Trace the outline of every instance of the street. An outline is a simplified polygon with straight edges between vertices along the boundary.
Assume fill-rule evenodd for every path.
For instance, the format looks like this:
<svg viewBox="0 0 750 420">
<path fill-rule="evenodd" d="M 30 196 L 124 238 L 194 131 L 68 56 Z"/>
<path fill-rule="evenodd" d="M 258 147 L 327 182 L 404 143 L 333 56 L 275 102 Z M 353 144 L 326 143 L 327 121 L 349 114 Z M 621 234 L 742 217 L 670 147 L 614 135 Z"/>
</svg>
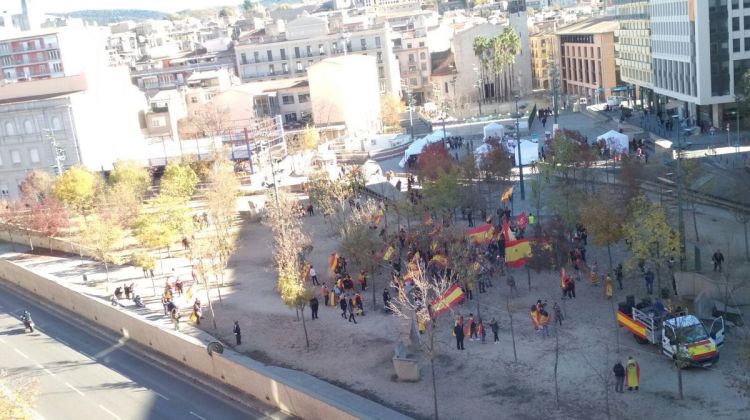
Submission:
<svg viewBox="0 0 750 420">
<path fill-rule="evenodd" d="M 281 418 L 287 417 L 270 408 L 265 412 L 266 407 L 259 402 L 253 404 L 259 410 L 253 410 L 203 389 L 182 373 L 178 365 L 169 371 L 143 358 L 132 348 L 70 322 L 44 307 L 21 296 L 4 284 L 0 284 L 0 369 L 6 373 L 6 383 L 35 381 L 38 392 L 35 408 L 39 418 L 50 419 L 195 419 L 199 420 L 220 419 Z M 19 317 L 24 310 L 29 310 L 37 327 L 33 333 L 26 333 Z"/>
</svg>

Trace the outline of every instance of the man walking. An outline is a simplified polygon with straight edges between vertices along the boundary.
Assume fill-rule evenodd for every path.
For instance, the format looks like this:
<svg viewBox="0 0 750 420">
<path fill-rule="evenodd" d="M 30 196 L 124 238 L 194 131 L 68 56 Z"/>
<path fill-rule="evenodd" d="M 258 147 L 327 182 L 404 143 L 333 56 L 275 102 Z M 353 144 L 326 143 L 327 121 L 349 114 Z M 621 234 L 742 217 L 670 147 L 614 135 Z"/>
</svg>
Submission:
<svg viewBox="0 0 750 420">
<path fill-rule="evenodd" d="M 615 268 L 616 281 L 617 279 L 618 285 L 620 290 L 623 290 L 623 284 L 622 286 L 623 276 L 623 267 L 621 263 Z"/>
<path fill-rule="evenodd" d="M 346 319 L 347 317 L 347 301 L 345 296 L 342 296 L 339 303 L 340 304 L 340 308 L 342 312 L 341 315 L 342 318 Z"/>
<path fill-rule="evenodd" d="M 652 295 L 653 293 L 654 274 L 650 267 L 646 271 L 645 275 L 645 279 L 647 292 L 648 295 Z"/>
<path fill-rule="evenodd" d="M 309 302 L 312 314 L 312 319 L 318 319 L 318 312 L 319 304 L 318 300 L 314 295 L 310 300 L 310 302 Z"/>
<path fill-rule="evenodd" d="M 499 339 L 498 335 L 499 331 L 499 327 L 498 323 L 495 318 L 492 318 L 489 325 L 491 330 L 493 334 L 493 341 L 496 345 L 499 341 Z"/>
<path fill-rule="evenodd" d="M 236 340 L 236 345 L 241 345 L 241 330 L 238 321 L 235 321 L 234 324 L 233 332 L 235 336 Z"/>
<path fill-rule="evenodd" d="M 613 372 L 615 377 L 615 391 L 621 393 L 623 392 L 623 388 L 625 377 L 625 369 L 621 362 L 617 361 L 613 368 Z"/>
<path fill-rule="evenodd" d="M 719 272 L 723 271 L 722 270 L 722 264 L 724 260 L 724 259 L 723 255 L 719 249 L 718 248 L 714 254 L 713 253 L 712 259 L 714 266 L 714 272 L 718 271 Z"/>
<path fill-rule="evenodd" d="M 457 321 L 454 327 L 454 334 L 456 338 L 457 345 L 457 349 L 460 350 L 464 350 L 464 331 L 463 326 L 459 323 Z"/>
<path fill-rule="evenodd" d="M 312 285 L 319 285 L 318 276 L 317 278 L 317 273 L 313 265 L 311 265 L 309 274 L 310 273 Z"/>
<path fill-rule="evenodd" d="M 348 298 L 348 315 L 349 313 L 348 320 L 350 322 L 354 322 L 356 325 L 357 323 L 354 312 L 355 310 L 355 305 L 352 298 Z M 344 301 L 344 299 L 341 300 Z"/>
</svg>

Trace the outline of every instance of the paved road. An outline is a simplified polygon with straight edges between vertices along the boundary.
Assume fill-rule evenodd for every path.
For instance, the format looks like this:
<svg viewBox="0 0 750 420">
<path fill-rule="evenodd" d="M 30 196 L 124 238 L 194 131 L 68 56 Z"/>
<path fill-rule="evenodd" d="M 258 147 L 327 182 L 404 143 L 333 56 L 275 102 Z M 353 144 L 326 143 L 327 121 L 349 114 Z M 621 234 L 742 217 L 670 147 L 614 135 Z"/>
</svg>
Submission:
<svg viewBox="0 0 750 420">
<path fill-rule="evenodd" d="M 5 284 L 0 284 L 0 366 L 8 375 L 11 381 L 31 379 L 38 381 L 37 413 L 43 419 L 105 420 L 110 419 L 175 419 L 186 420 L 277 418 L 285 416 L 250 409 L 203 390 L 180 374 L 179 367 L 167 372 L 163 368 L 145 360 L 134 350 L 68 321 L 10 290 Z M 25 333 L 18 317 L 24 309 L 29 309 L 38 328 L 34 333 Z"/>
</svg>

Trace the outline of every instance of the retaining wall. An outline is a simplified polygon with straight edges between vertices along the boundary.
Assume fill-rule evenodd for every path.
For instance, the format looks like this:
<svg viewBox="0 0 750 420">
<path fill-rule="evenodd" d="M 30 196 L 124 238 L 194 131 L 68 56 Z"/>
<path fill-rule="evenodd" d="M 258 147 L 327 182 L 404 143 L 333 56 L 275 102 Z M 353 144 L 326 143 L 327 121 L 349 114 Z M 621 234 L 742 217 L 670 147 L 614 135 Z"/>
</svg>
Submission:
<svg viewBox="0 0 750 420">
<path fill-rule="evenodd" d="M 9 260 L 14 256 L 5 254 L 0 261 L 0 278 L 29 291 L 40 297 L 158 352 L 222 383 L 275 406 L 288 413 L 306 419 L 344 420 L 360 418 L 397 420 L 409 418 L 395 411 L 299 371 L 265 365 L 228 349 L 222 354 L 209 355 L 206 349 L 206 343 L 214 339 L 204 332 L 195 332 L 196 337 L 165 329 L 126 310 L 112 306 L 102 299 L 89 296 L 81 286 L 58 284 L 55 278 L 31 271 Z"/>
</svg>

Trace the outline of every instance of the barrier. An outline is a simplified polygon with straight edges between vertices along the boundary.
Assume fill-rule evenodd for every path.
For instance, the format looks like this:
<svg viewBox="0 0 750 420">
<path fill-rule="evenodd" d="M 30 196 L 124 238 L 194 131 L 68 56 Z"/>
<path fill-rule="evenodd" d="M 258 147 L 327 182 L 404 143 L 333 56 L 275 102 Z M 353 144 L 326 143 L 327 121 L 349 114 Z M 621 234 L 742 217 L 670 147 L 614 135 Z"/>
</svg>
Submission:
<svg viewBox="0 0 750 420">
<path fill-rule="evenodd" d="M 195 333 L 202 339 L 161 328 L 157 325 L 121 308 L 112 306 L 104 300 L 86 295 L 82 286 L 58 284 L 53 277 L 33 272 L 9 260 L 12 255 L 5 255 L 0 261 L 0 279 L 18 286 L 48 301 L 151 349 L 219 382 L 273 405 L 290 414 L 307 419 L 345 420 L 352 419 L 408 419 L 409 417 L 302 372 L 266 365 L 228 349 L 222 354 L 209 354 L 206 350 L 206 343 L 216 340 L 204 332 Z"/>
</svg>

